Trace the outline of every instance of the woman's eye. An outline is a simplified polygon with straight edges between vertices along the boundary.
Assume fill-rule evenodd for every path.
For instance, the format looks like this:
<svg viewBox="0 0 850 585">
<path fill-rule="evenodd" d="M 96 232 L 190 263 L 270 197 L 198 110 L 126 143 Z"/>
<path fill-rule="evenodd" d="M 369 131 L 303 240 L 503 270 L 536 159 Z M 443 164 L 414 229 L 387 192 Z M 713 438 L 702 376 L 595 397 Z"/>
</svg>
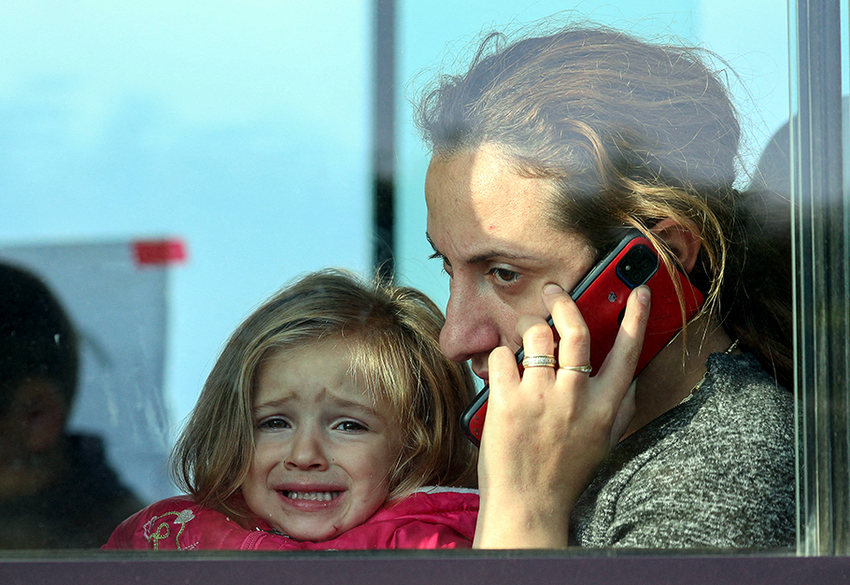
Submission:
<svg viewBox="0 0 850 585">
<path fill-rule="evenodd" d="M 516 272 L 508 269 L 495 267 L 489 270 L 489 274 L 493 276 L 497 281 L 503 284 L 511 284 L 517 280 L 520 275 Z"/>
<path fill-rule="evenodd" d="M 451 279 L 452 275 L 452 266 L 444 259 L 443 260 L 442 265 L 442 269 Z"/>
<path fill-rule="evenodd" d="M 357 432 L 369 430 L 363 425 L 355 421 L 342 421 L 336 425 L 336 429 L 346 432 Z"/>
<path fill-rule="evenodd" d="M 451 279 L 452 275 L 452 267 L 445 256 L 436 251 L 428 257 L 431 259 L 436 259 L 441 261 L 441 267 L 442 271 L 446 273 Z"/>
</svg>

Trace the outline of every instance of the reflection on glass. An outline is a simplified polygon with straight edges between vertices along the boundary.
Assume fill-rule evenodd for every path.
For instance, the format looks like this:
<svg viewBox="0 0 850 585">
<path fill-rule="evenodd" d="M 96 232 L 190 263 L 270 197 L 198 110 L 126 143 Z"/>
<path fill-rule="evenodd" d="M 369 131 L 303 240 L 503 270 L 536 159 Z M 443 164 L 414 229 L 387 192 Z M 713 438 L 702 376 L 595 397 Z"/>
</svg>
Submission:
<svg viewBox="0 0 850 585">
<path fill-rule="evenodd" d="M 29 272 L 8 264 L 0 265 L 0 422 L 0 548 L 82 548 L 99 546 L 122 518 L 140 508 L 142 501 L 123 485 L 106 460 L 100 437 L 68 432 L 67 423 L 78 387 L 79 338 L 63 307 L 45 284 Z"/>
</svg>

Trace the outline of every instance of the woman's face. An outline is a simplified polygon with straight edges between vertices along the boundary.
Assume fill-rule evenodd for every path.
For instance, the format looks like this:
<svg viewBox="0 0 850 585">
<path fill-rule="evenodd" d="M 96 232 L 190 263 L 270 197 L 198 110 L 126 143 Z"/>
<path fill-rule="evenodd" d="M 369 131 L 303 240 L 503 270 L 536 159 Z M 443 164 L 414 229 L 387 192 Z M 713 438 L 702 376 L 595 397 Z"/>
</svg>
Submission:
<svg viewBox="0 0 850 585">
<path fill-rule="evenodd" d="M 255 453 L 242 493 L 250 510 L 279 531 L 296 540 L 325 541 L 363 523 L 384 504 L 390 489 L 389 480 L 400 446 L 397 430 L 387 406 L 373 401 L 370 395 L 351 375 L 348 348 L 342 343 L 324 342 L 293 350 L 280 351 L 265 362 L 261 368 L 253 404 Z"/>
<path fill-rule="evenodd" d="M 428 170 L 425 189 L 428 210 L 427 233 L 437 258 L 441 259 L 450 278 L 450 296 L 446 310 L 446 322 L 441 334 L 441 347 L 446 356 L 455 361 L 471 360 L 472 368 L 479 377 L 488 380 L 487 359 L 491 350 L 500 345 L 517 350 L 521 341 L 515 331 L 518 318 L 523 314 L 547 315 L 541 295 L 544 284 L 555 283 L 570 291 L 592 267 L 593 251 L 581 236 L 553 229 L 548 220 L 550 184 L 545 179 L 525 178 L 516 173 L 495 146 L 485 145 L 477 150 L 464 152 L 448 157 L 433 157 Z"/>
</svg>

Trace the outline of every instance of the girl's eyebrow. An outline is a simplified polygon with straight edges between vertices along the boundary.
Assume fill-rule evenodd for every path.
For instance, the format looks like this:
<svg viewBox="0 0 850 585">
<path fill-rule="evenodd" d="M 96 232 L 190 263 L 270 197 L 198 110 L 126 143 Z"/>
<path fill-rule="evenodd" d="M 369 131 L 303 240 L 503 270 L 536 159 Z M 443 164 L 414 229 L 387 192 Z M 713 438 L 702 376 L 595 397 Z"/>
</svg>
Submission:
<svg viewBox="0 0 850 585">
<path fill-rule="evenodd" d="M 364 414 L 383 419 L 386 418 L 371 406 L 332 395 L 327 399 L 327 390 L 322 390 L 316 397 L 315 402 L 319 402 L 326 399 L 341 408 L 360 411 Z M 254 405 L 252 409 L 254 413 L 261 411 L 277 409 L 294 400 L 294 395 L 288 395 L 283 397 L 274 399 L 258 404 Z"/>
<path fill-rule="evenodd" d="M 254 404 L 251 409 L 255 412 L 262 410 L 270 410 L 279 408 L 291 400 L 291 397 L 285 397 L 267 401 L 259 404 Z"/>
<path fill-rule="evenodd" d="M 330 401 L 342 408 L 360 411 L 365 414 L 383 419 L 385 417 L 380 414 L 371 406 L 361 403 L 348 400 L 334 396 L 331 396 Z"/>
</svg>

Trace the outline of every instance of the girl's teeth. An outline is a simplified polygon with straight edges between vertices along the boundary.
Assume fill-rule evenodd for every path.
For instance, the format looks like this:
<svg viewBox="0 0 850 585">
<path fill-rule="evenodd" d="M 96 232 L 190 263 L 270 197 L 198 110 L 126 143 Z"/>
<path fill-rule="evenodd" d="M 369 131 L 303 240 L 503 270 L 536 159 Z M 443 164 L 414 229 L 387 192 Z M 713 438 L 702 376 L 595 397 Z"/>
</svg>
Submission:
<svg viewBox="0 0 850 585">
<path fill-rule="evenodd" d="M 286 496 L 292 499 L 297 500 L 326 501 L 330 501 L 336 498 L 339 494 L 339 492 L 307 492 L 287 491 Z"/>
</svg>

